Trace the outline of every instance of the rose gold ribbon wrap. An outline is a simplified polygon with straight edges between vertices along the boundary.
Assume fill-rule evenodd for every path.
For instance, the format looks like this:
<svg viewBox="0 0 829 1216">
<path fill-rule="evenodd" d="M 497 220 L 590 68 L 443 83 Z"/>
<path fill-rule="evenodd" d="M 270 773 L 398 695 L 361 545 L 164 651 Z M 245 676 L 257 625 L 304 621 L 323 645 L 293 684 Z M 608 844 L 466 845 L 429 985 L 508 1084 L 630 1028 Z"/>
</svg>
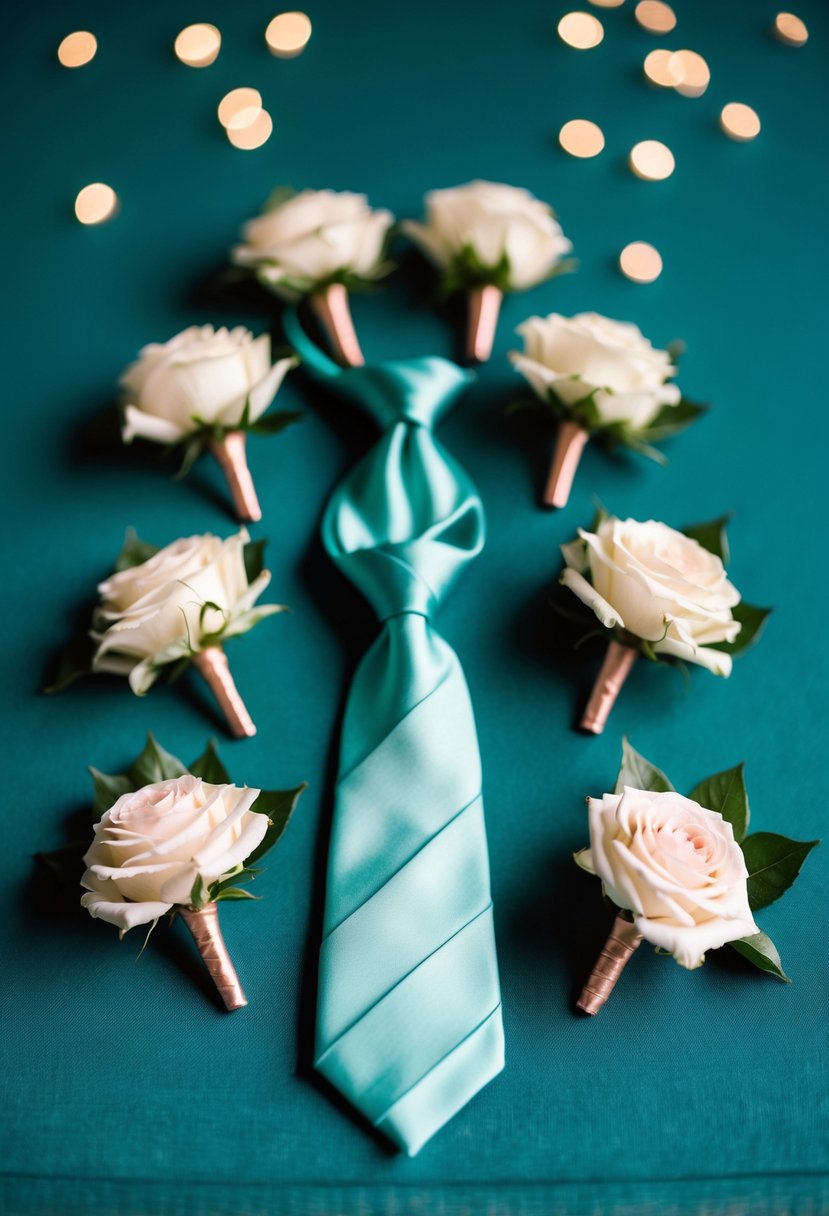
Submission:
<svg viewBox="0 0 829 1216">
<path fill-rule="evenodd" d="M 365 362 L 353 324 L 347 290 L 343 284 L 335 283 L 330 285 L 323 291 L 310 297 L 311 304 L 330 341 L 339 361 L 347 366 L 361 366 Z"/>
<path fill-rule="evenodd" d="M 211 443 L 211 450 L 221 466 L 227 480 L 231 493 L 235 510 L 239 519 L 243 521 L 258 521 L 263 517 L 257 495 L 246 459 L 246 433 L 242 431 L 228 431 L 221 440 L 216 440 Z"/>
<path fill-rule="evenodd" d="M 189 930 L 226 1007 L 230 1011 L 246 1006 L 247 1002 L 225 944 L 219 924 L 217 903 L 209 903 L 200 910 L 180 908 L 180 914 Z"/>
<path fill-rule="evenodd" d="M 234 683 L 224 651 L 218 645 L 208 648 L 194 656 L 193 663 L 209 686 L 224 713 L 233 734 L 237 737 L 249 737 L 256 734 L 256 728 Z"/>
<path fill-rule="evenodd" d="M 583 988 L 576 1007 L 590 1015 L 595 1015 L 606 1002 L 626 964 L 643 939 L 633 923 L 619 915 L 615 919 L 610 933 L 589 978 Z"/>
<path fill-rule="evenodd" d="M 552 461 L 543 497 L 545 505 L 558 508 L 564 507 L 568 502 L 575 474 L 585 445 L 589 437 L 588 432 L 574 421 L 564 420 L 560 422 Z"/>
<path fill-rule="evenodd" d="M 468 320 L 467 355 L 469 359 L 482 363 L 487 361 L 491 355 L 503 294 L 500 289 L 492 285 L 486 285 L 470 290 L 468 298 Z"/>
<path fill-rule="evenodd" d="M 580 725 L 582 730 L 598 735 L 602 733 L 611 710 L 637 656 L 637 651 L 614 640 L 609 643 L 606 655 L 596 681 Z"/>
</svg>

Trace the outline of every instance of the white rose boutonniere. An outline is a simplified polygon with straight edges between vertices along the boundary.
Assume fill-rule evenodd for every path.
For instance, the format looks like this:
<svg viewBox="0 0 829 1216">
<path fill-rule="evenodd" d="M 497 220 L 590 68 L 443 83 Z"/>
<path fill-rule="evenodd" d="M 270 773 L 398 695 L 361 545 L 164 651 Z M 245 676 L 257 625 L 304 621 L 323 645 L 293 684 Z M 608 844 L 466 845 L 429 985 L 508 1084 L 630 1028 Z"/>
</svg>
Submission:
<svg viewBox="0 0 829 1216">
<path fill-rule="evenodd" d="M 116 926 L 122 938 L 133 926 L 150 925 L 150 933 L 164 914 L 179 915 L 191 932 L 228 1010 L 247 1004 L 226 949 L 218 923 L 217 906 L 222 901 L 254 899 L 244 886 L 262 873 L 257 864 L 279 839 L 306 784 L 287 790 L 269 790 L 233 785 L 212 744 L 188 769 L 149 735 L 145 747 L 126 773 L 109 775 L 91 768 L 95 791 L 93 839 L 41 856 L 59 875 L 77 887 L 82 860 L 82 904 L 92 916 Z"/>
<path fill-rule="evenodd" d="M 263 568 L 264 542 L 251 542 L 245 529 L 226 540 L 207 534 L 181 539 L 159 550 L 129 533 L 112 575 L 98 586 L 100 599 L 93 618 L 93 628 L 86 641 L 65 651 L 58 676 L 49 691 L 57 691 L 86 671 L 127 676 L 132 691 L 143 696 L 163 673 L 173 679 L 191 662 L 210 685 L 235 736 L 253 735 L 257 731 L 232 680 L 223 648 L 227 641 L 248 631 L 266 617 L 286 610 L 284 605 L 255 603 L 270 582 L 271 573 Z"/>
<path fill-rule="evenodd" d="M 758 968 L 787 981 L 776 947 L 755 923 L 754 913 L 780 897 L 794 881 L 805 859 L 817 841 L 802 842 L 766 832 L 747 835 L 750 814 L 743 765 L 715 774 L 699 783 L 687 798 L 675 792 L 666 775 L 624 742 L 621 768 L 614 793 L 587 799 L 590 846 L 575 855 L 576 863 L 601 879 L 605 896 L 619 909 L 610 937 L 579 999 L 578 1007 L 592 1015 L 605 1003 L 627 960 L 644 938 L 689 970 L 703 965 L 707 951 L 729 944 Z"/>
<path fill-rule="evenodd" d="M 573 249 L 556 219 L 551 207 L 524 189 L 485 181 L 475 181 L 455 188 L 434 190 L 425 195 L 426 217 L 425 223 L 404 222 L 403 229 L 442 273 L 442 290 L 447 293 L 460 290 L 469 293 L 468 356 L 483 362 L 490 356 L 503 293 L 525 290 L 570 267 L 563 259 Z"/>
<path fill-rule="evenodd" d="M 261 215 L 247 222 L 243 231 L 244 243 L 232 249 L 232 262 L 255 272 L 261 284 L 286 301 L 310 300 L 343 362 L 356 366 L 364 361 L 350 316 L 348 292 L 374 283 L 392 268 L 385 255 L 395 217 L 387 210 L 371 209 L 365 195 L 345 191 L 305 190 L 299 193 L 278 189 Z"/>
<path fill-rule="evenodd" d="M 137 359 L 122 375 L 122 439 L 127 445 L 137 438 L 183 450 L 181 473 L 186 473 L 198 457 L 209 448 L 217 458 L 227 478 L 239 519 L 254 521 L 261 518 L 261 510 L 245 457 L 246 434 L 275 434 L 302 416 L 295 411 L 267 412 L 288 370 L 298 362 L 292 354 L 271 363 L 270 337 L 266 334 L 256 337 L 242 326 L 231 330 L 206 325 L 189 327 L 165 343 L 144 346 Z"/>
<path fill-rule="evenodd" d="M 619 322 L 591 312 L 568 318 L 555 313 L 545 317 L 531 317 L 516 330 L 524 340 L 524 351 L 508 354 L 513 366 L 526 378 L 541 405 L 558 424 L 558 438 L 543 501 L 549 506 L 566 506 L 582 449 L 590 436 L 597 436 L 607 443 L 625 446 L 664 463 L 664 456 L 653 446 L 690 426 L 705 409 L 683 398 L 674 381 L 678 348 L 657 350 L 634 324 Z"/>
<path fill-rule="evenodd" d="M 733 656 L 747 649 L 757 638 L 769 611 L 746 603 L 725 573 L 728 551 L 724 519 L 678 531 L 658 521 L 622 520 L 601 512 L 590 530 L 580 529 L 576 540 L 561 547 L 566 566 L 559 580 L 593 613 L 609 637 L 608 653 L 581 724 L 583 730 L 601 734 L 613 704 L 637 654 L 656 662 L 684 661 L 703 666 L 716 675 L 730 676 Z"/>
</svg>

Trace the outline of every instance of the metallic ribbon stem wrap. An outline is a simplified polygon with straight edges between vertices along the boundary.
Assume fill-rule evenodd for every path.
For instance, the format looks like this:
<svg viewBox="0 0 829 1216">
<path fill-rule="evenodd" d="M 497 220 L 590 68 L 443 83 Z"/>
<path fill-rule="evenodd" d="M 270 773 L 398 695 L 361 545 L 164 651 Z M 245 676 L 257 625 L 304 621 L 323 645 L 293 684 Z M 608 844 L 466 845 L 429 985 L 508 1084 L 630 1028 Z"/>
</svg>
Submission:
<svg viewBox="0 0 829 1216">
<path fill-rule="evenodd" d="M 607 1001 L 623 969 L 643 939 L 633 923 L 617 914 L 607 940 L 577 1002 L 577 1008 L 590 1015 L 595 1015 Z"/>
<path fill-rule="evenodd" d="M 263 518 L 257 495 L 246 458 L 246 433 L 242 431 L 228 431 L 221 440 L 216 440 L 211 443 L 211 450 L 222 468 L 231 491 L 235 511 L 240 520 L 255 522 Z"/>
<path fill-rule="evenodd" d="M 468 300 L 468 316 L 467 355 L 470 360 L 483 363 L 487 361 L 491 355 L 503 294 L 500 289 L 492 285 L 486 285 L 470 290 Z"/>
<path fill-rule="evenodd" d="M 347 290 L 343 284 L 333 283 L 320 293 L 310 296 L 311 304 L 326 333 L 339 361 L 348 366 L 361 366 L 365 362 L 353 324 Z"/>
<path fill-rule="evenodd" d="M 256 735 L 256 728 L 237 689 L 229 668 L 228 662 L 223 650 L 217 646 L 212 646 L 195 655 L 192 661 L 209 686 L 220 706 L 226 718 L 233 735 L 240 738 Z"/>
<path fill-rule="evenodd" d="M 180 907 L 179 913 L 187 926 L 228 1011 L 233 1011 L 247 1005 L 247 1000 L 243 992 L 223 938 L 218 918 L 218 908 L 216 903 L 209 903 L 199 910 Z"/>
<path fill-rule="evenodd" d="M 637 650 L 614 640 L 609 643 L 608 648 L 580 725 L 582 730 L 598 735 L 602 733 L 611 710 L 626 679 L 637 657 Z"/>
<path fill-rule="evenodd" d="M 575 474 L 585 445 L 589 437 L 588 432 L 576 422 L 569 420 L 562 420 L 559 424 L 557 438 L 552 461 L 543 497 L 544 504 L 551 507 L 560 508 L 565 506 L 568 502 Z"/>
</svg>

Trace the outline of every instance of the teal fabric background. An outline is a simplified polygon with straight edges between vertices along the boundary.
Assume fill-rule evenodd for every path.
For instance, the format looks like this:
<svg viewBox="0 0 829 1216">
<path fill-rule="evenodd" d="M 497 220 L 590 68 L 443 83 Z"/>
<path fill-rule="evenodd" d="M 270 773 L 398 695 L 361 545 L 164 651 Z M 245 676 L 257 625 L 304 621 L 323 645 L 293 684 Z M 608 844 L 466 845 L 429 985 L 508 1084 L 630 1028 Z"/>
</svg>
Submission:
<svg viewBox="0 0 829 1216">
<path fill-rule="evenodd" d="M 785 49 L 767 34 L 775 9 L 770 0 L 675 0 L 680 24 L 668 45 L 699 49 L 711 62 L 712 86 L 699 101 L 649 91 L 639 77 L 642 56 L 659 42 L 636 27 L 629 3 L 602 14 L 607 37 L 593 52 L 570 52 L 554 36 L 563 3 L 313 2 L 313 41 L 296 61 L 271 60 L 261 42 L 273 5 L 149 0 L 140 6 L 54 1 L 7 13 L 3 42 L 5 291 L 4 445 L 6 624 L 2 703 L 6 746 L 2 910 L 3 1001 L 0 1208 L 14 1214 L 447 1213 L 822 1212 L 829 1204 L 827 844 L 815 853 L 786 901 L 759 914 L 795 983 L 788 988 L 717 954 L 693 976 L 643 948 L 598 1019 L 577 1018 L 571 1002 L 608 928 L 597 885 L 569 860 L 587 840 L 583 798 L 612 784 L 623 732 L 682 787 L 746 758 L 755 826 L 811 839 L 826 832 L 826 405 L 826 61 L 829 15 L 821 0 L 798 0 L 812 37 L 803 50 Z M 99 679 L 51 700 L 35 694 L 44 665 L 117 552 L 127 523 L 158 544 L 198 530 L 231 531 L 219 470 L 205 462 L 182 484 L 152 465 L 96 447 L 85 431 L 140 346 L 200 321 L 276 327 L 277 306 L 256 292 L 220 293 L 213 281 L 240 226 L 277 184 L 360 189 L 401 216 L 419 214 L 423 192 L 480 176 L 526 186 L 555 205 L 581 264 L 578 272 L 506 301 L 493 360 L 438 433 L 479 485 L 488 515 L 489 543 L 437 618 L 440 631 L 457 651 L 472 690 L 481 746 L 507 1041 L 507 1068 L 414 1161 L 391 1155 L 311 1075 L 315 976 L 339 714 L 349 677 L 377 631 L 370 610 L 323 555 L 317 529 L 327 494 L 374 439 L 372 426 L 296 373 L 280 400 L 308 417 L 277 439 L 251 442 L 277 598 L 294 609 L 231 647 L 232 668 L 261 731 L 252 742 L 221 741 L 222 756 L 237 779 L 266 786 L 313 783 L 257 888 L 263 902 L 222 909 L 226 937 L 251 1003 L 232 1017 L 219 1010 L 180 927 L 159 932 L 145 953 L 69 903 L 30 857 L 67 839 L 89 800 L 88 762 L 115 771 L 137 751 L 148 728 L 187 761 L 221 728 L 196 681 L 134 699 L 123 685 Z M 562 542 L 591 517 L 596 493 L 611 511 L 683 524 L 732 510 L 733 579 L 750 600 L 777 608 L 761 645 L 724 681 L 638 667 L 599 740 L 571 730 L 600 659 L 596 652 L 572 653 L 547 605 Z M 712 414 L 670 446 L 670 469 L 587 451 L 568 509 L 552 515 L 537 508 L 550 438 L 503 410 L 521 387 L 504 357 L 523 318 L 589 308 L 637 322 L 655 342 L 687 341 L 679 380 L 689 397 L 713 402 Z M 431 306 L 428 276 L 410 260 L 381 293 L 354 302 L 367 359 L 458 353 L 461 315 Z M 229 147 L 213 115 L 220 96 L 241 83 L 259 86 L 276 124 L 271 142 L 253 154 Z M 176 63 L 169 48 L 178 29 L 193 20 L 215 21 L 225 38 L 217 64 L 199 72 Z M 640 183 L 624 167 L 628 147 L 645 137 L 663 138 L 675 151 L 678 170 L 665 184 Z M 83 229 L 71 215 L 76 190 L 93 179 L 111 183 L 123 200 L 119 217 L 100 229 Z M 569 160 L 555 145 L 561 122 L 581 115 L 604 126 L 608 148 L 596 161 Z M 666 271 L 653 287 L 633 286 L 614 269 L 619 248 L 637 238 L 661 249 Z M 756 105 L 764 130 L 755 144 L 734 145 L 717 131 L 719 107 L 733 98 Z M 86 26 L 99 36 L 99 56 L 81 71 L 60 70 L 53 52 L 65 32 Z"/>
</svg>

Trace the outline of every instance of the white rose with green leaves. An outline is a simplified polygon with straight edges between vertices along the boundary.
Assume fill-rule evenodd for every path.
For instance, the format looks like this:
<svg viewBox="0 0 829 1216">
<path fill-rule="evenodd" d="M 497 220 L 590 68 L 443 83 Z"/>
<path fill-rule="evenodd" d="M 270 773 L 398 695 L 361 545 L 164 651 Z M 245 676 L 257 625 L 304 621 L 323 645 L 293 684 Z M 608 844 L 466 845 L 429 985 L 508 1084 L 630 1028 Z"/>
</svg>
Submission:
<svg viewBox="0 0 829 1216">
<path fill-rule="evenodd" d="M 233 249 L 231 258 L 237 265 L 254 269 L 262 282 L 284 299 L 295 300 L 314 293 L 332 282 L 343 282 L 348 286 L 377 279 L 390 269 L 384 260 L 385 248 L 394 217 L 389 211 L 371 208 L 365 195 L 344 191 L 306 190 L 286 197 L 277 195 L 277 201 L 259 216 L 247 222 L 243 230 L 244 243 Z"/>
<path fill-rule="evenodd" d="M 691 537 L 658 521 L 622 520 L 611 516 L 600 521 L 594 533 L 580 528 L 577 540 L 561 547 L 567 565 L 559 580 L 593 611 L 604 627 L 618 629 L 645 641 L 652 652 L 698 664 L 718 675 L 728 676 L 732 668 L 731 654 L 715 648 L 718 644 L 733 643 L 742 629 L 733 612 L 742 597 L 728 579 L 722 559 Z"/>
<path fill-rule="evenodd" d="M 479 180 L 454 188 L 434 190 L 425 196 L 426 223 L 405 222 L 402 227 L 432 262 L 447 273 L 447 285 L 453 288 L 468 288 L 491 284 L 503 291 L 523 290 L 540 283 L 557 270 L 562 259 L 573 247 L 565 236 L 550 206 L 536 198 L 526 189 Z"/>
</svg>

